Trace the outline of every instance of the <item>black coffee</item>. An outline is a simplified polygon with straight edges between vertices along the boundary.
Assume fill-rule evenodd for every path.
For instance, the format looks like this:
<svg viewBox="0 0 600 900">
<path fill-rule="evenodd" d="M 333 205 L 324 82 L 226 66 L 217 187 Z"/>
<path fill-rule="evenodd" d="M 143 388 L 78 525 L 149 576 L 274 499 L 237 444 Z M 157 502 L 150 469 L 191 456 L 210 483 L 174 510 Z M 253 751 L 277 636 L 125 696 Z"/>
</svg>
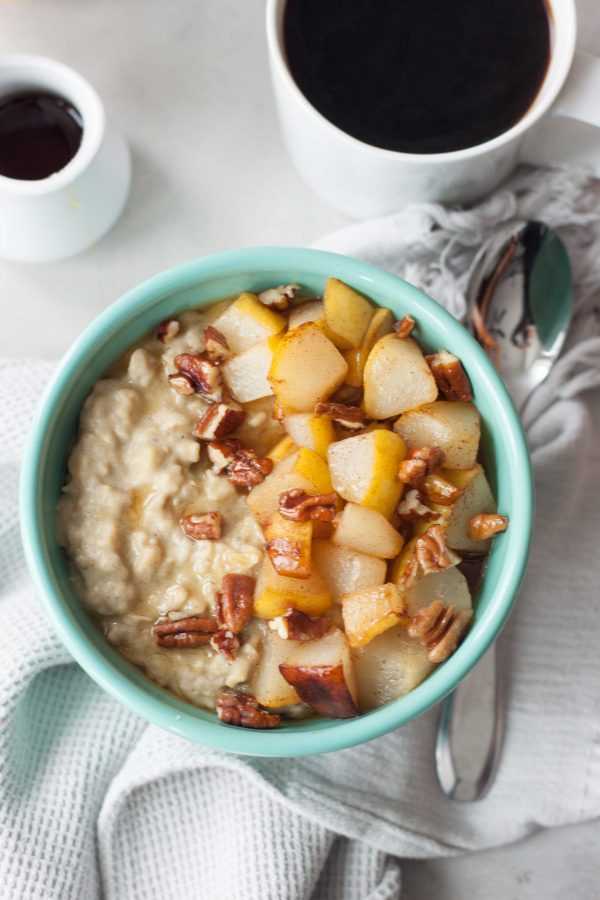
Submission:
<svg viewBox="0 0 600 900">
<path fill-rule="evenodd" d="M 284 39 L 289 66 L 297 85 L 312 105 L 341 130 L 369 144 L 398 151 L 422 153 L 453 151 L 482 143 L 506 131 L 519 120 L 530 107 L 544 78 L 550 55 L 550 22 L 545 0 L 288 0 L 284 20 Z"/>
<path fill-rule="evenodd" d="M 63 168 L 75 155 L 81 143 L 83 128 L 80 112 L 63 98 L 45 93 L 22 93 L 0 99 L 0 174 L 14 179 L 25 180 L 37 180 L 45 178 Z"/>
</svg>

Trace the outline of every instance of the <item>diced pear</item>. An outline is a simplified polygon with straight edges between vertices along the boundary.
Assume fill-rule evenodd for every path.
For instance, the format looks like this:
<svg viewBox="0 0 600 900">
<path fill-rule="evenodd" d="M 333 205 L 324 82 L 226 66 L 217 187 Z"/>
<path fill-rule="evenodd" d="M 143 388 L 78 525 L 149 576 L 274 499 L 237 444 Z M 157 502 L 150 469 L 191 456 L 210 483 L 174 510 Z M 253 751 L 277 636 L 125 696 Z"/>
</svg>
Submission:
<svg viewBox="0 0 600 900">
<path fill-rule="evenodd" d="M 325 494 L 333 492 L 329 469 L 326 461 L 315 451 L 309 448 L 303 447 L 299 450 L 297 459 L 292 469 L 293 474 L 297 474 L 306 479 L 313 485 L 313 492 L 320 494 Z"/>
<path fill-rule="evenodd" d="M 365 645 L 377 636 L 388 629 L 397 625 L 402 621 L 405 611 L 405 597 L 395 584 L 388 583 L 380 586 L 367 588 L 351 593 L 344 594 L 342 601 L 342 612 L 345 632 L 351 647 L 360 647 Z"/>
<path fill-rule="evenodd" d="M 309 519 L 302 521 L 294 521 L 283 518 L 278 512 L 273 514 L 264 528 L 266 542 L 266 549 L 274 569 L 278 574 L 294 578 L 308 578 L 311 573 L 311 557 L 313 529 L 313 521 Z"/>
<path fill-rule="evenodd" d="M 325 580 L 334 600 L 339 601 L 344 593 L 357 591 L 363 588 L 378 586 L 385 582 L 387 565 L 385 560 L 358 552 L 347 547 L 334 545 L 330 540 L 318 540 L 313 543 L 312 553 L 315 564 Z"/>
<path fill-rule="evenodd" d="M 307 703 L 320 715 L 335 718 L 348 718 L 358 715 L 359 711 L 356 699 L 356 687 L 348 643 L 343 632 L 336 630 L 319 639 L 301 643 L 280 666 L 280 671 L 285 680 L 294 687 L 303 702 Z"/>
<path fill-rule="evenodd" d="M 391 310 L 382 307 L 376 309 L 370 322 L 361 345 L 358 349 L 352 349 L 345 351 L 344 356 L 348 364 L 348 373 L 346 377 L 346 383 L 356 387 L 362 387 L 364 370 L 367 358 L 376 342 L 384 335 L 392 332 L 394 319 Z"/>
<path fill-rule="evenodd" d="M 441 472 L 446 479 L 463 489 L 463 494 L 449 509 L 446 527 L 446 541 L 449 547 L 458 551 L 468 552 L 485 553 L 489 551 L 491 540 L 477 541 L 471 540 L 468 535 L 468 527 L 469 521 L 473 516 L 484 513 L 497 513 L 497 505 L 482 467 L 478 464 L 469 470 L 445 469 Z"/>
<path fill-rule="evenodd" d="M 343 349 L 359 348 L 363 341 L 374 311 L 372 304 L 362 295 L 344 283 L 335 278 L 328 278 L 324 294 L 324 307 L 326 332 L 338 348 Z"/>
<path fill-rule="evenodd" d="M 367 710 L 377 708 L 408 693 L 420 684 L 433 670 L 436 666 L 428 660 L 428 652 L 417 639 L 409 638 L 403 625 L 393 628 L 380 635 L 365 646 L 352 651 L 352 656 L 361 710 Z"/>
<path fill-rule="evenodd" d="M 347 371 L 346 361 L 336 347 L 314 323 L 308 322 L 286 333 L 275 352 L 269 375 L 269 379 L 278 402 L 287 410 L 302 411 L 312 411 L 317 403 L 325 400 L 339 388 L 344 381 Z"/>
<path fill-rule="evenodd" d="M 411 410 L 403 414 L 394 425 L 394 431 L 403 437 L 409 451 L 426 446 L 437 446 L 444 452 L 446 467 L 457 469 L 470 469 L 475 465 L 480 441 L 480 414 L 472 402 L 437 401 L 420 408 Z"/>
<path fill-rule="evenodd" d="M 403 539 L 382 514 L 375 510 L 353 503 L 348 503 L 337 518 L 336 529 L 332 538 L 333 543 L 340 546 L 345 546 L 364 554 L 371 555 L 384 559 L 393 558 L 399 553 L 403 543 Z"/>
<path fill-rule="evenodd" d="M 236 436 L 244 446 L 255 450 L 259 456 L 265 456 L 270 449 L 286 435 L 280 423 L 272 417 L 273 405 L 273 396 L 267 396 L 244 404 L 246 418 L 236 432 Z"/>
<path fill-rule="evenodd" d="M 472 609 L 472 602 L 467 580 L 460 570 L 456 567 L 449 567 L 437 573 L 432 573 L 426 576 L 419 574 L 413 584 L 406 593 L 407 614 L 413 616 L 418 610 L 427 606 L 435 600 L 440 600 L 447 605 L 454 605 L 457 609 L 467 611 Z"/>
<path fill-rule="evenodd" d="M 316 452 L 321 456 L 325 458 L 329 444 L 336 440 L 336 436 L 332 420 L 326 416 L 316 416 L 312 413 L 294 413 L 284 417 L 283 425 L 298 447 L 306 447 Z"/>
<path fill-rule="evenodd" d="M 269 558 L 265 556 L 257 577 L 254 605 L 255 615 L 260 618 L 271 619 L 284 614 L 286 610 L 292 607 L 313 616 L 319 616 L 332 605 L 332 597 L 323 578 L 314 566 L 309 578 L 304 579 L 292 578 L 277 574 Z"/>
<path fill-rule="evenodd" d="M 367 415 L 375 419 L 385 419 L 399 415 L 407 410 L 435 401 L 438 395 L 438 388 L 428 365 L 418 345 L 412 338 L 400 339 L 394 334 L 386 334 L 376 342 L 367 359 L 364 372 L 364 404 Z"/>
<path fill-rule="evenodd" d="M 393 561 L 390 568 L 390 577 L 392 582 L 407 590 L 413 585 L 418 573 L 418 566 L 416 562 L 416 537 L 414 537 L 403 546 L 400 553 Z"/>
<path fill-rule="evenodd" d="M 390 516 L 396 507 L 401 496 L 403 487 L 397 476 L 399 464 L 406 456 L 406 448 L 403 440 L 393 432 L 383 429 L 379 429 L 350 437 L 330 445 L 327 452 L 327 456 L 334 490 L 345 499 L 376 510 L 386 517 Z"/>
<path fill-rule="evenodd" d="M 272 310 L 261 304 L 256 295 L 248 292 L 244 292 L 212 323 L 225 337 L 232 353 L 239 354 L 255 344 L 266 340 L 270 337 L 284 330 L 286 323 L 286 319 Z"/>
<path fill-rule="evenodd" d="M 264 522 L 279 508 L 279 497 L 282 492 L 296 488 L 302 489 L 312 495 L 330 493 L 332 489 L 328 468 L 325 460 L 314 451 L 301 447 L 299 450 L 276 463 L 272 471 L 263 482 L 252 488 L 247 497 L 248 506 L 259 522 Z"/>
<path fill-rule="evenodd" d="M 228 389 L 235 399 L 242 403 L 246 403 L 273 394 L 272 388 L 268 379 L 268 375 L 272 362 L 274 351 L 280 340 L 280 334 L 272 337 L 255 345 L 232 357 L 221 366 L 221 370 Z"/>
<path fill-rule="evenodd" d="M 282 639 L 275 631 L 265 628 L 260 657 L 252 678 L 250 685 L 251 692 L 261 706 L 273 709 L 297 704 L 301 702 L 297 692 L 281 675 L 279 665 L 298 647 L 300 642 Z"/>
<path fill-rule="evenodd" d="M 267 457 L 275 463 L 285 459 L 290 456 L 298 450 L 298 447 L 289 435 L 286 435 L 278 441 L 276 445 L 271 449 L 267 455 Z"/>
<path fill-rule="evenodd" d="M 325 323 L 325 318 L 323 302 L 319 300 L 312 300 L 293 306 L 289 315 L 289 322 L 288 327 L 290 331 L 307 322 L 312 322 L 322 328 Z"/>
</svg>

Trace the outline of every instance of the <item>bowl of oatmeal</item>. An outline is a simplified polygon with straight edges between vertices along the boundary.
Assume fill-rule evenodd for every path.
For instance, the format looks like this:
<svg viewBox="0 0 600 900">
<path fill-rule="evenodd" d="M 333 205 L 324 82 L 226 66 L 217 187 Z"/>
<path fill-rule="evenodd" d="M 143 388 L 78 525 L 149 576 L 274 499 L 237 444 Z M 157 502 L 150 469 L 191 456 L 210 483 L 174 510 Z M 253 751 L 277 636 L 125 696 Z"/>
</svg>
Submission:
<svg viewBox="0 0 600 900">
<path fill-rule="evenodd" d="M 328 752 L 378 737 L 422 713 L 455 687 L 497 636 L 508 615 L 525 568 L 532 523 L 532 480 L 525 440 L 512 403 L 486 355 L 464 329 L 435 302 L 403 280 L 356 260 L 311 249 L 255 248 L 220 254 L 174 268 L 130 291 L 90 325 L 63 360 L 45 392 L 29 436 L 22 473 L 22 532 L 29 567 L 48 616 L 75 659 L 103 688 L 146 719 L 199 743 L 233 752 L 278 756 Z"/>
</svg>

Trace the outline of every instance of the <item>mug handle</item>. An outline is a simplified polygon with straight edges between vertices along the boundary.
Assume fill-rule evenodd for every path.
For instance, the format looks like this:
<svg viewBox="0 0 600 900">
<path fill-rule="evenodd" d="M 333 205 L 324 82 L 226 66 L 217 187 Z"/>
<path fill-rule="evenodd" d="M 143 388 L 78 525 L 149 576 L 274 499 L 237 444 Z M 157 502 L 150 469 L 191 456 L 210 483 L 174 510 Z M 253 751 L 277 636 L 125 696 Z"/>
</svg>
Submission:
<svg viewBox="0 0 600 900">
<path fill-rule="evenodd" d="M 584 51 L 577 51 L 566 81 L 555 103 L 546 115 L 526 136 L 522 146 L 520 157 L 523 162 L 538 165 L 558 165 L 567 163 L 588 168 L 595 176 L 600 176 L 600 59 Z M 571 125 L 555 120 L 560 117 L 571 120 Z"/>
</svg>

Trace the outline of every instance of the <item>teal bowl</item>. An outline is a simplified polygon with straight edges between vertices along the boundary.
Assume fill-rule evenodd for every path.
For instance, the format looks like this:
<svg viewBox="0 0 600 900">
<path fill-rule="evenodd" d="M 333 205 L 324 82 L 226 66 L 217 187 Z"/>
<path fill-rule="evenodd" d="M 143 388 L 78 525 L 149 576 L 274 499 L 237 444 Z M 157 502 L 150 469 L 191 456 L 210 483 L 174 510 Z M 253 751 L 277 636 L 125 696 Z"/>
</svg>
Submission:
<svg viewBox="0 0 600 900">
<path fill-rule="evenodd" d="M 498 635 L 509 614 L 523 576 L 531 538 L 533 505 L 532 475 L 525 438 L 511 399 L 485 353 L 458 322 L 424 293 L 395 276 L 357 260 L 320 251 L 277 247 L 235 250 L 177 266 L 133 289 L 110 307 L 87 328 L 62 361 L 46 389 L 28 437 L 21 477 L 21 515 L 23 540 L 29 569 L 48 617 L 75 660 L 106 691 L 142 717 L 192 741 L 221 750 L 264 756 L 296 756 L 337 750 L 365 742 L 398 728 L 440 701 L 467 674 Z M 335 276 L 363 292 L 377 303 L 391 308 L 398 317 L 410 312 L 418 321 L 420 339 L 429 352 L 444 346 L 460 357 L 470 377 L 483 424 L 482 457 L 501 511 L 510 517 L 510 528 L 494 541 L 484 582 L 476 596 L 476 614 L 473 626 L 457 652 L 411 693 L 381 708 L 349 720 L 314 719 L 287 722 L 274 731 L 255 731 L 222 725 L 214 714 L 197 708 L 155 685 L 107 642 L 78 599 L 69 578 L 64 553 L 58 545 L 55 525 L 56 507 L 66 475 L 66 462 L 84 399 L 109 365 L 162 319 L 243 290 L 258 291 L 274 284 L 295 282 L 320 295 L 329 276 Z"/>
</svg>

